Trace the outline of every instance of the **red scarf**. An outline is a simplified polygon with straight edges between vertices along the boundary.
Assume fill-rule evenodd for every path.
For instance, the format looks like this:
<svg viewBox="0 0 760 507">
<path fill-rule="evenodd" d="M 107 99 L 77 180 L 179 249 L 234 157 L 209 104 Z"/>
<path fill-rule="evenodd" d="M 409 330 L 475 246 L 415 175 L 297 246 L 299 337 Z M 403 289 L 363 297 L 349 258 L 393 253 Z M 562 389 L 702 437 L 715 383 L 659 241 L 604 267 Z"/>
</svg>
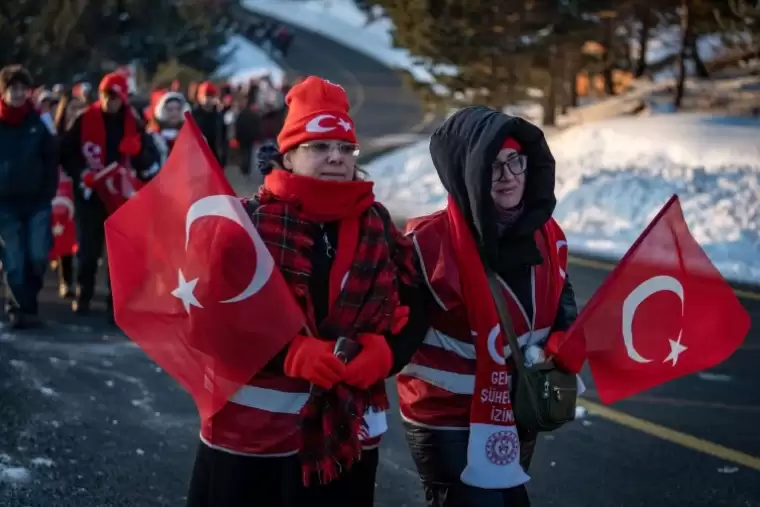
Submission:
<svg viewBox="0 0 760 507">
<path fill-rule="evenodd" d="M 503 360 L 506 338 L 501 328 L 499 316 L 489 288 L 486 272 L 477 247 L 467 223 L 453 198 L 449 195 L 447 211 L 450 233 L 460 277 L 462 297 L 475 344 L 476 356 L 475 385 L 471 408 L 467 465 L 461 476 L 462 481 L 472 486 L 493 489 L 510 488 L 525 482 L 529 479 L 519 464 L 519 440 L 513 415 L 506 367 Z M 491 355 L 490 349 L 494 349 L 500 353 Z M 493 356 L 501 356 L 501 365 Z"/>
<path fill-rule="evenodd" d="M 252 219 L 308 319 L 310 328 L 326 338 L 341 336 L 351 339 L 360 331 L 382 334 L 390 332 L 394 323 L 394 314 L 399 307 L 398 283 L 412 284 L 413 268 L 413 246 L 393 228 L 389 233 L 381 215 L 388 212 L 378 204 L 373 204 L 372 183 L 360 181 L 346 182 L 327 181 L 295 175 L 282 170 L 275 170 L 267 176 L 258 197 L 260 212 L 253 212 Z M 301 412 L 301 457 L 305 485 L 316 474 L 324 484 L 334 479 L 362 456 L 359 432 L 367 408 L 377 411 L 387 410 L 389 405 L 382 381 L 367 390 L 357 390 L 341 383 L 327 393 L 311 396 Z M 308 286 L 311 269 L 310 255 L 318 222 L 339 221 L 338 244 L 329 276 L 329 313 L 322 322 L 316 322 Z M 389 234 L 395 236 L 395 248 L 392 252 L 387 240 Z M 373 270 L 367 271 L 363 266 L 373 266 Z M 364 301 L 360 308 L 355 301 Z"/>
<path fill-rule="evenodd" d="M 316 222 L 330 222 L 339 220 L 338 239 L 336 254 L 330 274 L 329 299 L 328 313 L 339 295 L 343 278 L 353 262 L 359 239 L 359 218 L 374 202 L 373 183 L 364 181 L 331 181 L 297 175 L 287 171 L 275 169 L 265 177 L 264 188 L 279 200 L 298 204 L 302 215 L 308 220 Z"/>
<path fill-rule="evenodd" d="M 81 129 L 82 150 L 86 162 L 90 170 L 99 171 L 106 167 L 107 134 L 101 105 L 99 101 L 87 108 L 83 114 Z M 137 156 L 141 150 L 141 142 L 135 118 L 127 104 L 124 104 L 124 132 L 119 147 L 120 154 L 125 158 Z"/>
<path fill-rule="evenodd" d="M 32 109 L 32 105 L 30 101 L 26 101 L 23 105 L 16 107 L 10 106 L 4 101 L 0 99 L 0 121 L 12 126 L 16 127 L 22 124 L 27 115 Z"/>
<path fill-rule="evenodd" d="M 358 217 L 374 202 L 373 183 L 359 180 L 351 181 L 331 181 L 298 175 L 282 169 L 276 169 L 266 176 L 264 184 L 265 189 L 281 200 L 298 204 L 302 213 L 317 222 L 326 222 L 338 220 L 348 217 Z"/>
</svg>

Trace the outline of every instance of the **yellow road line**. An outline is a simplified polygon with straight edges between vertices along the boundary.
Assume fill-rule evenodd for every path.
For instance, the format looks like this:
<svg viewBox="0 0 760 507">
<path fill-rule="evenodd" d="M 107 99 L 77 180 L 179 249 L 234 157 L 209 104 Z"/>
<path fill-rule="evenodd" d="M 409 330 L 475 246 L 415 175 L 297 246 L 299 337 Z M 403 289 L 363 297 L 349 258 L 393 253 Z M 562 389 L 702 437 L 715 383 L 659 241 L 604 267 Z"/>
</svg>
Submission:
<svg viewBox="0 0 760 507">
<path fill-rule="evenodd" d="M 705 408 L 715 410 L 727 410 L 731 411 L 756 413 L 760 414 L 760 405 L 738 405 L 714 402 L 657 396 L 641 395 L 637 395 L 626 399 L 626 402 L 631 403 L 645 404 L 664 405 L 681 408 L 681 407 L 692 408 Z M 590 396 L 597 397 L 596 391 L 592 389 L 587 389 L 586 394 Z"/>
<path fill-rule="evenodd" d="M 580 258 L 571 256 L 567 259 L 569 263 L 585 267 L 607 271 L 611 271 L 615 266 L 615 264 L 609 262 Z M 740 298 L 758 301 L 760 301 L 760 293 L 739 289 L 734 289 L 735 294 Z"/>
<path fill-rule="evenodd" d="M 586 409 L 589 413 L 637 431 L 645 433 L 669 442 L 749 468 L 760 471 L 760 458 L 705 440 L 644 420 L 584 399 L 579 399 L 578 404 Z"/>
</svg>

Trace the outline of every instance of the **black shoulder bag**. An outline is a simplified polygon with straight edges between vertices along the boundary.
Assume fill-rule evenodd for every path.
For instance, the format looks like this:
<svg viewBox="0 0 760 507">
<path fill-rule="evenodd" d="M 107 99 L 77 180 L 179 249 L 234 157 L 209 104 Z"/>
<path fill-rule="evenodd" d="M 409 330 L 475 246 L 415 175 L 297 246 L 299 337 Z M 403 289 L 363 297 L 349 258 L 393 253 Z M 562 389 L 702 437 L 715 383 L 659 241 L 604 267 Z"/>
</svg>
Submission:
<svg viewBox="0 0 760 507">
<path fill-rule="evenodd" d="M 518 342 L 506 304 L 500 284 L 494 273 L 487 273 L 489 285 L 500 319 L 503 331 L 506 335 L 516 369 L 513 378 L 515 382 L 512 391 L 512 404 L 516 422 L 519 428 L 532 432 L 551 431 L 575 419 L 575 411 L 578 392 L 576 376 L 558 368 L 550 361 L 528 367 L 525 363 L 523 354 Z"/>
</svg>

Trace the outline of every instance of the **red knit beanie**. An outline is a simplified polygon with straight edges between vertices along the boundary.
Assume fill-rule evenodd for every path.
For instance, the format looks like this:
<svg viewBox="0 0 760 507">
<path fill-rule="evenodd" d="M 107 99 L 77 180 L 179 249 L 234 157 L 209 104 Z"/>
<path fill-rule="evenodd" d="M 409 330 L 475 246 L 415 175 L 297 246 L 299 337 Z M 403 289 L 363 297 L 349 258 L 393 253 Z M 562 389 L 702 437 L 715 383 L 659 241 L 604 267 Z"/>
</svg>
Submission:
<svg viewBox="0 0 760 507">
<path fill-rule="evenodd" d="M 291 88 L 285 100 L 288 107 L 288 111 L 283 127 L 278 136 L 279 152 L 284 153 L 302 143 L 313 140 L 341 140 L 351 143 L 357 143 L 353 121 L 349 115 L 349 104 L 347 94 L 342 87 L 331 82 L 315 76 L 311 76 Z"/>
<path fill-rule="evenodd" d="M 506 149 L 513 149 L 518 152 L 522 151 L 521 150 L 521 146 L 514 138 L 508 137 L 504 142 L 501 149 L 503 150 Z"/>
<path fill-rule="evenodd" d="M 117 95 L 125 103 L 129 102 L 127 78 L 121 73 L 114 72 L 105 75 L 99 85 L 99 92 L 111 92 Z"/>
<path fill-rule="evenodd" d="M 211 82 L 205 81 L 198 86 L 197 92 L 197 96 L 200 101 L 208 97 L 216 97 L 219 95 L 219 91 L 217 87 Z"/>
</svg>

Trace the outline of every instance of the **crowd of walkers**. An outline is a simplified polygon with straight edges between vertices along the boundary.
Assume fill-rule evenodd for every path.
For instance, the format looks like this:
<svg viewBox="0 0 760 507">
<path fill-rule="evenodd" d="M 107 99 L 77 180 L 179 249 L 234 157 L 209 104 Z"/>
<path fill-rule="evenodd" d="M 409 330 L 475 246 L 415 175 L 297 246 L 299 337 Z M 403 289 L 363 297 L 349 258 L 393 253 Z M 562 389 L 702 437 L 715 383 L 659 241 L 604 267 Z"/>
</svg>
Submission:
<svg viewBox="0 0 760 507">
<path fill-rule="evenodd" d="M 82 316 L 91 313 L 104 255 L 104 222 L 110 211 L 99 196 L 87 186 L 92 175 L 114 163 L 128 167 L 142 183 L 153 178 L 165 162 L 188 111 L 198 124 L 213 153 L 223 168 L 234 158 L 244 175 L 250 174 L 256 147 L 276 137 L 284 118 L 284 90 L 265 75 L 242 85 L 209 82 L 189 83 L 185 88 L 178 81 L 165 88 L 152 90 L 147 97 L 130 88 L 128 76 L 121 72 L 106 74 L 95 88 L 83 81 L 69 86 L 39 86 L 22 66 L 12 65 L 0 70 L 0 253 L 8 291 L 5 312 L 13 328 L 35 327 L 42 323 L 38 310 L 38 297 L 49 264 L 58 272 L 60 297 L 71 300 L 72 311 Z M 64 247 L 54 248 L 63 227 L 53 221 L 53 205 L 57 202 L 66 204 L 71 211 L 72 239 Z M 111 297 L 106 287 L 105 305 L 109 321 L 113 321 Z M 107 285 L 107 276 L 100 281 Z"/>
<path fill-rule="evenodd" d="M 63 195 L 62 182 L 72 186 L 77 249 L 55 255 L 61 275 L 60 297 L 69 298 L 77 315 L 91 312 L 104 244 L 104 222 L 112 208 L 94 189 L 98 177 L 113 166 L 128 168 L 136 186 L 159 175 L 188 111 L 193 115 L 222 168 L 229 162 L 232 147 L 239 150 L 243 174 L 259 169 L 265 181 L 254 197 L 244 200 L 246 210 L 306 319 L 306 326 L 216 413 L 201 421 L 200 441 L 187 499 L 188 507 L 301 507 L 305 506 L 372 507 L 380 452 L 390 406 L 385 380 L 395 375 L 406 438 L 430 507 L 528 507 L 530 503 L 526 486 L 538 432 L 571 420 L 575 411 L 577 361 L 568 361 L 560 344 L 578 312 L 568 274 L 564 234 L 552 216 L 556 202 L 554 161 L 540 128 L 486 107 L 467 107 L 451 115 L 429 140 L 432 160 L 449 200 L 444 210 L 410 221 L 403 234 L 373 194 L 373 183 L 356 162 L 360 148 L 345 89 L 313 75 L 281 90 L 265 78 L 237 88 L 206 82 L 183 89 L 179 83 L 152 92 L 145 105 L 131 95 L 125 74 L 104 75 L 94 92 L 83 82 L 69 89 L 35 90 L 30 74 L 17 64 L 0 71 L 0 231 L 3 265 L 12 296 L 8 311 L 14 327 L 39 325 L 37 299 L 57 232 L 52 222 L 52 203 Z M 546 393 L 555 392 L 554 382 L 565 381 L 556 397 L 528 400 L 525 389 L 514 405 L 523 363 L 537 365 Z"/>
</svg>

